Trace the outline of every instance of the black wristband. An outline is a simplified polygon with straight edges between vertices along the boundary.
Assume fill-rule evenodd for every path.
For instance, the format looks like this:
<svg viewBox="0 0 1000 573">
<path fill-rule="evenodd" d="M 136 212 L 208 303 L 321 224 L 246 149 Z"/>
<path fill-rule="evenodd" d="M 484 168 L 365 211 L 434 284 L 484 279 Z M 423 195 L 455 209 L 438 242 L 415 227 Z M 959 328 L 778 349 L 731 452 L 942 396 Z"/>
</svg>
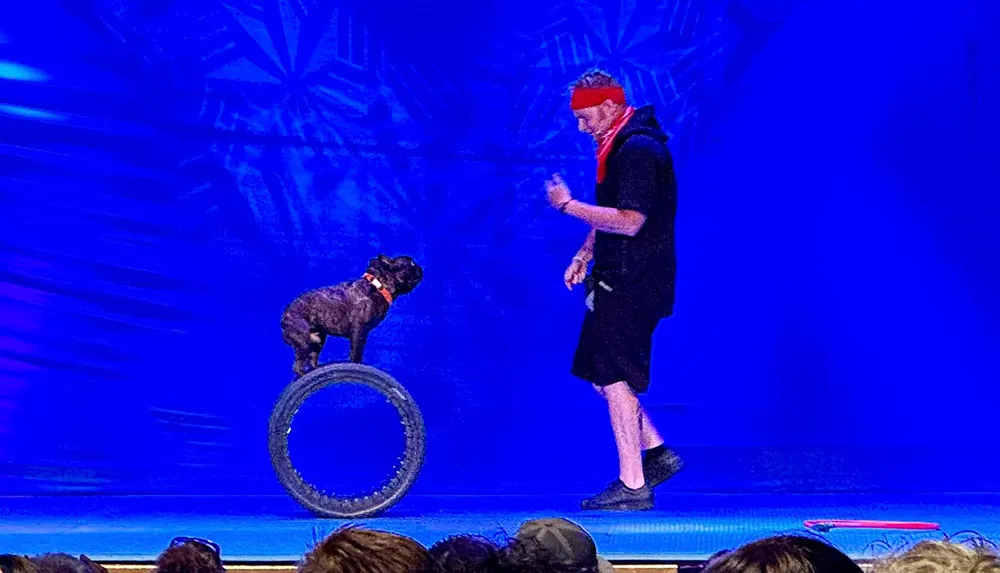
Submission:
<svg viewBox="0 0 1000 573">
<path fill-rule="evenodd" d="M 558 209 L 561 213 L 565 213 L 566 209 L 567 208 L 569 203 L 571 203 L 574 199 L 570 198 L 559 206 Z"/>
</svg>

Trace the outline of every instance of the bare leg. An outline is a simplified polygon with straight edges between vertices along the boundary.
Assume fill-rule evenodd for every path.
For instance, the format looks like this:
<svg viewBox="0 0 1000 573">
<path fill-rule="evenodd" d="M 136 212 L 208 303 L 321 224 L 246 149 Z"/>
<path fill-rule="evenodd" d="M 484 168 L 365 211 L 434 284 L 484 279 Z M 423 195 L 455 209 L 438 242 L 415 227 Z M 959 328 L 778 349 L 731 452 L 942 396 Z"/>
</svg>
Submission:
<svg viewBox="0 0 1000 573">
<path fill-rule="evenodd" d="M 651 419 L 640 404 L 639 408 L 640 440 L 641 446 L 643 450 L 648 450 L 664 444 L 664 440 L 655 427 Z"/>
<path fill-rule="evenodd" d="M 628 488 L 637 489 L 645 484 L 642 467 L 640 444 L 641 429 L 639 413 L 641 409 L 637 398 L 628 385 L 622 381 L 604 388 L 604 394 L 608 401 L 612 427 L 614 434 L 619 455 L 620 471 L 620 479 Z"/>
<path fill-rule="evenodd" d="M 642 450 L 648 450 L 664 444 L 664 440 L 655 427 L 651 419 L 643 407 L 640 404 L 639 409 L 640 437 L 640 445 Z M 606 398 L 605 393 L 601 387 L 595 385 L 594 388 L 601 396 Z"/>
</svg>

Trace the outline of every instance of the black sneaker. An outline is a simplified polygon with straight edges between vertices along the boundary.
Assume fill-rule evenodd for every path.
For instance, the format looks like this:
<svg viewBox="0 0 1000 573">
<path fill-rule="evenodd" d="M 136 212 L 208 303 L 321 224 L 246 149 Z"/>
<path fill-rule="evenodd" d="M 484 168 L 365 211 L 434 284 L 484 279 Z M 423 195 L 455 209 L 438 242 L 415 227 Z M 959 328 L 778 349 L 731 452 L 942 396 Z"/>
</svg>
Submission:
<svg viewBox="0 0 1000 573">
<path fill-rule="evenodd" d="M 654 498 L 652 489 L 647 484 L 638 489 L 631 489 L 619 480 L 614 480 L 603 492 L 583 501 L 581 505 L 583 510 L 639 511 L 652 509 L 654 505 Z"/>
<path fill-rule="evenodd" d="M 643 452 L 643 458 L 642 462 L 644 478 L 647 484 L 650 488 L 654 488 L 671 478 L 683 467 L 683 460 L 674 452 L 666 448 L 660 449 L 655 448 L 647 452 Z"/>
</svg>

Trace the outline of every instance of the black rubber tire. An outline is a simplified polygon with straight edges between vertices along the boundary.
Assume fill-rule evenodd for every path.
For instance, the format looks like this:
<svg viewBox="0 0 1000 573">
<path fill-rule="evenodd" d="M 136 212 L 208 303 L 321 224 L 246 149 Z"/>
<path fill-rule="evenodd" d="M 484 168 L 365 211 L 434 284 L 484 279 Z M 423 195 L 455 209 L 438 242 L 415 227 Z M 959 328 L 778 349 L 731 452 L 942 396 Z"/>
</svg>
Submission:
<svg viewBox="0 0 1000 573">
<path fill-rule="evenodd" d="M 426 434 L 421 412 L 405 388 L 385 372 L 367 365 L 351 363 L 332 363 L 321 366 L 289 384 L 278 399 L 269 420 L 269 451 L 272 464 L 281 485 L 299 504 L 318 515 L 336 518 L 358 518 L 376 515 L 395 505 L 409 490 L 416 480 L 424 462 L 426 443 Z M 303 479 L 291 463 L 288 446 L 288 436 L 293 416 L 311 394 L 327 386 L 341 383 L 354 383 L 364 385 L 381 393 L 395 406 L 400 415 L 405 428 L 405 450 L 402 462 L 395 476 L 384 486 L 372 495 L 350 498 L 325 495 Z"/>
</svg>

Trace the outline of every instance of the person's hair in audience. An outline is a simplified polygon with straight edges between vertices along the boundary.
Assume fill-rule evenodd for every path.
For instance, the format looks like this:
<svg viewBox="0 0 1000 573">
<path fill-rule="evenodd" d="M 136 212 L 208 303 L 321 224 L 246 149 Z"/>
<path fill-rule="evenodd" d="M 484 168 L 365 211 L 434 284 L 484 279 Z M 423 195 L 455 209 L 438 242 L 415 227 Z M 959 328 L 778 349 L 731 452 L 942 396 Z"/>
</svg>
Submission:
<svg viewBox="0 0 1000 573">
<path fill-rule="evenodd" d="M 221 573 L 225 571 L 219 546 L 213 542 L 205 539 L 188 537 L 177 537 L 171 541 L 170 545 L 156 558 L 154 573 Z"/>
<path fill-rule="evenodd" d="M 37 567 L 28 557 L 10 554 L 2 554 L 0 557 L 0 573 L 38 573 Z"/>
<path fill-rule="evenodd" d="M 963 543 L 947 541 L 921 541 L 908 550 L 877 562 L 873 566 L 873 573 L 1000 573 L 1000 557 L 994 547 L 980 539 L 971 543 Z"/>
<path fill-rule="evenodd" d="M 473 535 L 456 535 L 441 540 L 430 547 L 429 551 L 435 571 L 439 573 L 489 573 L 497 570 L 500 550 L 494 542 L 485 537 Z"/>
<path fill-rule="evenodd" d="M 366 529 L 354 526 L 345 526 L 333 532 L 306 553 L 298 569 L 299 573 L 423 573 L 431 570 L 432 561 L 428 550 L 411 538 L 388 532 Z"/>
<path fill-rule="evenodd" d="M 548 552 L 536 541 L 510 538 L 502 548 L 499 557 L 499 570 L 505 573 L 593 573 L 574 563 L 559 559 L 552 559 Z"/>
<path fill-rule="evenodd" d="M 712 555 L 703 563 L 694 562 L 683 564 L 679 564 L 677 568 L 678 573 L 701 573 L 709 568 L 726 555 L 727 555 L 733 551 L 729 549 L 725 549 L 716 552 Z"/>
<path fill-rule="evenodd" d="M 794 535 L 783 535 L 766 538 L 746 544 L 737 549 L 719 556 L 708 563 L 704 569 L 705 573 L 861 573 L 862 569 L 843 552 L 823 541 L 810 537 Z"/>
<path fill-rule="evenodd" d="M 38 573 L 106 573 L 107 569 L 91 561 L 85 555 L 78 558 L 65 553 L 57 552 L 59 553 L 49 553 L 34 557 L 32 561 L 36 567 Z"/>
</svg>

